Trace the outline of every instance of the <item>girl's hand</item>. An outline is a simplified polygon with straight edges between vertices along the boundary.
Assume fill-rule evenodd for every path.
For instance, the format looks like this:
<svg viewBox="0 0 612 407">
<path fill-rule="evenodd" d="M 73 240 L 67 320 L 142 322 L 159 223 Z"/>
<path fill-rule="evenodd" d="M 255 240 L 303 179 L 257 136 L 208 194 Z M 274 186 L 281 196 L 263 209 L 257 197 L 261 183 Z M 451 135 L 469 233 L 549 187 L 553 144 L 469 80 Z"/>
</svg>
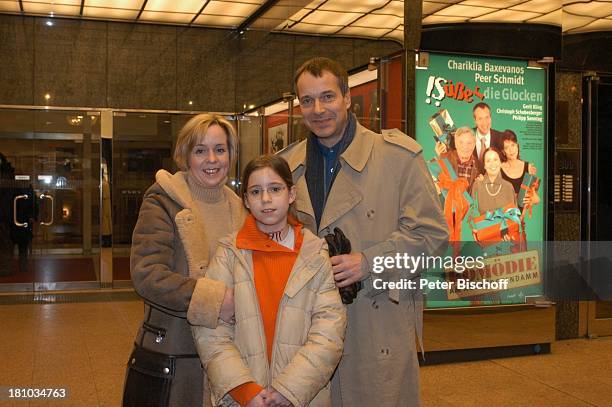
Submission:
<svg viewBox="0 0 612 407">
<path fill-rule="evenodd" d="M 233 288 L 227 288 L 221 305 L 219 317 L 220 319 L 229 324 L 235 324 L 235 317 L 234 292 Z"/>
<path fill-rule="evenodd" d="M 267 392 L 265 400 L 265 407 L 293 407 L 293 404 L 279 392 L 272 387 L 270 387 Z"/>
<path fill-rule="evenodd" d="M 482 181 L 484 180 L 484 176 L 483 174 L 479 174 L 475 179 L 475 181 Z"/>
<path fill-rule="evenodd" d="M 266 398 L 265 396 L 267 392 L 264 388 L 259 393 L 246 404 L 246 407 L 265 407 L 266 405 Z"/>
</svg>

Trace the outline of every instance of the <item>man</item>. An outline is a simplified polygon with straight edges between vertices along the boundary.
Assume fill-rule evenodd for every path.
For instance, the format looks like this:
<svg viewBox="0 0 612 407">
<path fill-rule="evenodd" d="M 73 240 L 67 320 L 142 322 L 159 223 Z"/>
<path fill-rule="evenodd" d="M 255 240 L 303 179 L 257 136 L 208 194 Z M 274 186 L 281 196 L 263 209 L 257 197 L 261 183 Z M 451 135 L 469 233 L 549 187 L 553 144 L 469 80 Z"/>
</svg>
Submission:
<svg viewBox="0 0 612 407">
<path fill-rule="evenodd" d="M 467 127 L 461 127 L 454 132 L 454 143 L 455 149 L 451 149 L 450 151 L 446 151 L 446 145 L 440 142 L 436 143 L 435 150 L 436 154 L 442 158 L 448 159 L 456 175 L 461 178 L 465 178 L 468 182 L 468 193 L 471 193 L 472 186 L 476 178 L 479 174 L 483 173 L 483 168 L 477 159 L 475 154 L 476 138 L 471 129 Z"/>
<path fill-rule="evenodd" d="M 336 62 L 326 58 L 313 58 L 298 68 L 294 81 L 304 121 L 310 132 L 306 140 L 291 146 L 281 153 L 288 160 L 297 188 L 296 208 L 300 222 L 322 237 L 337 227 L 341 228 L 352 244 L 353 253 L 331 257 L 336 284 L 340 289 L 361 280 L 364 287 L 353 303 L 348 306 L 348 326 L 343 357 L 332 380 L 332 398 L 334 406 L 410 406 L 419 404 L 418 364 L 415 342 L 415 330 L 420 343 L 422 322 L 422 304 L 418 290 L 383 290 L 374 288 L 374 281 L 399 281 L 403 278 L 415 278 L 418 274 L 402 268 L 389 268 L 379 274 L 371 272 L 375 258 L 403 253 L 414 256 L 441 254 L 448 240 L 448 233 L 436 193 L 418 144 L 412 139 L 396 130 L 376 134 L 360 125 L 349 110 L 351 103 L 347 72 Z"/>
<path fill-rule="evenodd" d="M 500 132 L 491 128 L 491 111 L 489 105 L 481 101 L 474 106 L 473 111 L 474 122 L 476 126 L 474 130 L 476 134 L 476 152 L 480 167 L 483 167 L 483 155 L 487 148 L 493 146 L 499 151 L 503 151 L 502 132 Z"/>
</svg>

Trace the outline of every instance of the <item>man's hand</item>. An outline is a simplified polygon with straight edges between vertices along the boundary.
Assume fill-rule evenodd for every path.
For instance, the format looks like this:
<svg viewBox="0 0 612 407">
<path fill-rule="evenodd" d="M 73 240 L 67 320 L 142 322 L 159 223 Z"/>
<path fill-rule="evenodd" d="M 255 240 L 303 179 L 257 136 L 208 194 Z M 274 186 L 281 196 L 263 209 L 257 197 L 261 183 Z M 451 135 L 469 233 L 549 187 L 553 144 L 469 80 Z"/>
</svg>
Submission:
<svg viewBox="0 0 612 407">
<path fill-rule="evenodd" d="M 265 398 L 265 407 L 293 407 L 293 404 L 286 398 L 282 394 L 272 387 L 270 387 L 267 391 Z"/>
<path fill-rule="evenodd" d="M 221 306 L 220 311 L 219 318 L 225 322 L 231 324 L 235 323 L 235 317 L 234 290 L 233 288 L 227 288 Z"/>
<path fill-rule="evenodd" d="M 259 393 L 246 404 L 246 407 L 265 407 L 267 391 L 266 389 L 262 389 Z"/>
<path fill-rule="evenodd" d="M 447 148 L 445 144 L 441 142 L 437 141 L 434 150 L 437 156 L 439 156 L 447 152 Z"/>
<path fill-rule="evenodd" d="M 334 256 L 330 258 L 336 286 L 340 288 L 345 287 L 362 280 L 368 276 L 362 270 L 362 265 L 365 261 L 365 259 L 361 253 L 351 253 L 347 254 Z"/>
</svg>

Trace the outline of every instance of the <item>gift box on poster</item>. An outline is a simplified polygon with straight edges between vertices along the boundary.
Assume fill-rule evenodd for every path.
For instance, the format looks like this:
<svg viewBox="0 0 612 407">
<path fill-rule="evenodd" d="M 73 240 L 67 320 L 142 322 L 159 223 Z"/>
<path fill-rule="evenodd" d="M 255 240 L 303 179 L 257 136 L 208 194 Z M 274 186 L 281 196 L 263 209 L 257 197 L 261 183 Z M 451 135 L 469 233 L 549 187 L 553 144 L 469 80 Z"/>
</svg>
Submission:
<svg viewBox="0 0 612 407">
<path fill-rule="evenodd" d="M 520 242 L 521 229 L 520 210 L 515 206 L 511 204 L 493 211 L 488 211 L 484 214 L 473 218 L 469 222 L 477 242 L 483 245 L 486 245 L 500 242 L 504 240 L 504 236 L 508 236 L 512 242 Z"/>
<path fill-rule="evenodd" d="M 450 235 L 450 241 L 457 241 L 461 239 L 461 224 L 473 203 L 471 196 L 467 192 L 470 183 L 464 178 L 459 178 L 447 158 L 443 158 L 428 162 L 429 169 L 436 182 L 444 201 L 443 205 L 444 209 L 443 213 L 449 229 Z"/>
<path fill-rule="evenodd" d="M 450 137 L 456 130 L 454 123 L 447 109 L 441 109 L 430 118 L 429 123 L 430 126 L 433 130 L 435 135 L 434 136 L 435 141 L 444 143 L 449 148 Z"/>
<path fill-rule="evenodd" d="M 527 192 L 537 187 L 539 180 L 537 176 L 525 172 L 520 189 L 518 195 L 518 202 L 522 204 Z"/>
<path fill-rule="evenodd" d="M 427 162 L 428 169 L 435 180 L 439 185 L 443 197 L 446 198 L 450 189 L 458 187 L 460 193 L 470 206 L 473 204 L 473 198 L 468 194 L 467 190 L 469 183 L 465 182 L 468 180 L 459 179 L 447 158 L 442 158 L 440 159 L 434 159 Z M 463 187 L 458 186 L 463 183 Z"/>
</svg>

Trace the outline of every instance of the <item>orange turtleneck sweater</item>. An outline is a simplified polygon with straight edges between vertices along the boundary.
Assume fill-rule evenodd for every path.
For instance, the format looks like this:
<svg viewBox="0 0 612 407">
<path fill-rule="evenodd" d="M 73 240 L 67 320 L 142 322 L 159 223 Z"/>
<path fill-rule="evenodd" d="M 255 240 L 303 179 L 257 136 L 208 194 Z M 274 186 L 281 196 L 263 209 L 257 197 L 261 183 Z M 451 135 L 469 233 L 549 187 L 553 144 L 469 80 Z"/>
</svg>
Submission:
<svg viewBox="0 0 612 407">
<path fill-rule="evenodd" d="M 286 247 L 270 239 L 268 235 L 258 230 L 255 218 L 249 214 L 242 228 L 237 235 L 236 244 L 238 248 L 252 250 L 254 283 L 259 303 L 266 339 L 268 362 L 271 362 L 278 308 L 283 295 L 285 287 L 301 247 L 303 239 L 301 231 L 302 225 L 289 216 L 288 222 L 294 228 L 295 242 L 293 250 Z M 243 407 L 264 388 L 252 381 L 241 385 L 230 391 L 230 395 Z"/>
</svg>

